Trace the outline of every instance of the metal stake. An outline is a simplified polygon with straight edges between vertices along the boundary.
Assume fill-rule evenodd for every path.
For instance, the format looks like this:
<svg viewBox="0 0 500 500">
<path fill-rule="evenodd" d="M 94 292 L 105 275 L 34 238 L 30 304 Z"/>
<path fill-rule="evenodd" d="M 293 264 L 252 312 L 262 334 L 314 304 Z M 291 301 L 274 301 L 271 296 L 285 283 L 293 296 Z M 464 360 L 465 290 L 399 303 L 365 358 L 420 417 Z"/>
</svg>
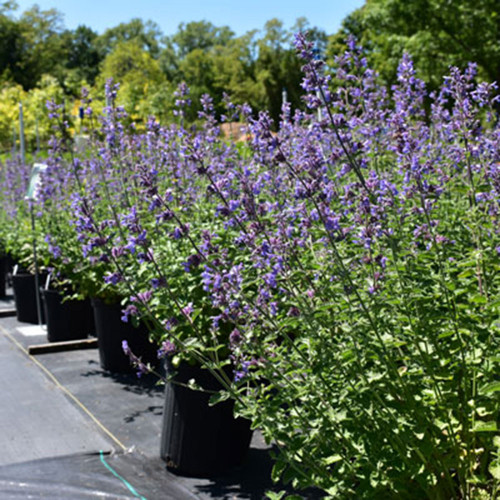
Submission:
<svg viewBox="0 0 500 500">
<path fill-rule="evenodd" d="M 33 203 L 34 202 L 30 201 L 30 206 L 31 220 L 33 239 L 32 243 L 33 245 L 33 250 L 35 273 L 35 293 L 37 310 L 38 320 L 38 325 L 42 326 L 41 302 L 40 298 L 39 281 L 39 271 L 37 259 L 36 237 L 35 226 L 35 217 Z"/>
</svg>

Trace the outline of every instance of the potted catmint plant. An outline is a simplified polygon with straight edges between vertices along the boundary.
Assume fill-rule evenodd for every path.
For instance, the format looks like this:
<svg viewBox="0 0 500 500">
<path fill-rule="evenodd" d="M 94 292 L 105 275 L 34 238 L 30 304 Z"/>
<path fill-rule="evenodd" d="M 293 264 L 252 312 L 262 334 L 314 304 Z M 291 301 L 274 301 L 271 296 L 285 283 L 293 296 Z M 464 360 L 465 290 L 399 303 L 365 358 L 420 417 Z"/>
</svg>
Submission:
<svg viewBox="0 0 500 500">
<path fill-rule="evenodd" d="M 54 138 L 51 144 L 50 155 L 40 183 L 38 197 L 40 208 L 37 224 L 44 238 L 43 244 L 39 247 L 39 252 L 51 273 L 42 287 L 42 295 L 47 324 L 47 337 L 50 342 L 83 339 L 95 333 L 94 318 L 89 298 L 96 293 L 97 287 L 88 262 L 84 259 L 71 214 L 71 199 L 75 190 L 73 177 L 68 171 L 67 163 L 68 159 L 64 157 L 62 145 Z"/>
<path fill-rule="evenodd" d="M 41 317 L 39 318 L 36 283 L 35 277 L 34 244 L 39 245 L 41 241 L 41 234 L 38 227 L 33 227 L 34 213 L 32 218 L 31 202 L 25 199 L 27 191 L 31 168 L 17 159 L 12 159 L 5 162 L 2 171 L 2 216 L 4 228 L 3 237 L 4 250 L 15 264 L 13 266 L 12 282 L 18 320 L 23 322 L 36 323 L 43 322 L 43 311 L 40 312 Z M 42 281 L 44 268 L 42 262 L 37 262 L 40 266 L 40 281 Z"/>
<path fill-rule="evenodd" d="M 83 193 L 76 208 L 81 240 L 90 256 L 108 268 L 103 277 L 105 282 L 124 298 L 122 305 L 123 319 L 129 322 L 147 320 L 152 335 L 161 346 L 159 352 L 166 360 L 167 377 L 165 410 L 161 454 L 171 469 L 183 474 L 208 475 L 243 460 L 251 438 L 250 422 L 233 417 L 233 402 L 228 400 L 212 407 L 208 401 L 222 389 L 231 387 L 234 376 L 230 355 L 229 340 L 234 324 L 230 317 L 215 318 L 223 313 L 213 305 L 204 289 L 201 266 L 204 255 L 192 247 L 195 240 L 201 245 L 209 245 L 211 234 L 219 224 L 213 217 L 212 210 L 205 207 L 208 182 L 196 175 L 197 163 L 182 157 L 181 151 L 185 144 L 179 138 L 184 131 L 175 127 L 163 128 L 151 119 L 144 134 L 131 133 L 124 130 L 120 120 L 124 115 L 120 108 L 108 106 L 101 131 L 105 141 L 99 148 L 102 153 L 99 159 L 91 159 L 95 182 L 92 188 L 92 200 Z M 140 371 L 148 371 L 144 360 L 127 340 L 123 348 Z M 108 85 L 108 102 L 113 102 L 113 89 Z M 191 237 L 190 226 L 197 228 Z"/>
<path fill-rule="evenodd" d="M 107 256 L 107 249 L 111 249 L 107 237 L 95 236 L 94 231 L 104 232 L 108 222 L 103 222 L 107 217 L 110 207 L 105 205 L 100 188 L 107 194 L 113 181 L 112 172 L 108 172 L 109 178 L 105 177 L 104 166 L 99 163 L 106 160 L 106 153 L 100 158 L 78 157 L 73 155 L 72 148 L 66 138 L 64 121 L 60 119 L 61 107 L 49 102 L 52 118 L 58 120 L 62 133 L 60 141 L 54 136 L 48 161 L 49 166 L 46 178 L 44 203 L 47 211 L 52 213 L 47 219 L 46 236 L 50 251 L 58 253 L 57 278 L 56 283 L 71 283 L 74 298 L 86 297 L 91 303 L 102 368 L 113 372 L 129 372 L 134 370 L 122 349 L 122 341 L 126 340 L 142 357 L 153 365 L 157 364 L 157 347 L 149 341 L 149 333 L 146 324 L 140 321 L 126 322 L 121 310 L 123 297 L 109 271 L 111 254 Z M 85 239 L 84 234 L 93 234 L 89 239 Z M 58 192 L 54 193 L 54 185 L 58 186 Z M 95 147 L 99 147 L 98 139 L 94 138 L 96 142 Z M 93 216 L 95 209 L 100 216 Z M 92 192 L 92 199 L 86 197 Z"/>
<path fill-rule="evenodd" d="M 57 231 L 53 231 L 50 235 L 46 234 L 43 247 L 39 250 L 48 255 L 50 272 L 42 287 L 42 295 L 44 310 L 47 326 L 47 337 L 49 342 L 83 339 L 95 333 L 94 317 L 89 298 L 96 288 L 82 255 L 73 231 L 69 226 L 62 228 L 65 221 L 59 220 Z M 66 238 L 61 237 L 66 232 Z M 61 247 L 56 243 L 61 241 Z"/>
</svg>

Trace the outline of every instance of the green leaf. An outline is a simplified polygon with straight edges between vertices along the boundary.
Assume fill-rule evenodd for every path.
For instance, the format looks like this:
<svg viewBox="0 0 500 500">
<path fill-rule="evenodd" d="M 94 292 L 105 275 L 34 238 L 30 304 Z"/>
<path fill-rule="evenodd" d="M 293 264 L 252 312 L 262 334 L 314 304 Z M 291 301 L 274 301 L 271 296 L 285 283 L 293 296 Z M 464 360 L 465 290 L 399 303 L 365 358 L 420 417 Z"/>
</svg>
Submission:
<svg viewBox="0 0 500 500">
<path fill-rule="evenodd" d="M 281 476 L 286 468 L 286 463 L 282 462 L 276 462 L 273 467 L 272 470 L 271 474 L 271 478 L 273 482 L 278 482 Z"/>
<path fill-rule="evenodd" d="M 495 461 L 490 464 L 489 469 L 488 469 L 491 474 L 496 480 L 500 480 L 500 463 L 499 461 Z"/>
<path fill-rule="evenodd" d="M 497 425 L 495 421 L 481 422 L 481 421 L 476 423 L 473 430 L 476 432 L 496 432 L 497 430 Z"/>
<path fill-rule="evenodd" d="M 172 358 L 171 363 L 174 368 L 178 368 L 180 365 L 181 361 L 182 361 L 180 356 L 176 355 Z"/>
<path fill-rule="evenodd" d="M 271 500 L 281 500 L 284 496 L 287 493 L 284 491 L 277 492 L 267 491 L 265 494 L 268 499 Z"/>
<path fill-rule="evenodd" d="M 450 336 L 454 335 L 454 332 L 450 330 L 450 331 L 442 333 L 438 335 L 438 339 L 441 339 L 446 338 Z"/>
<path fill-rule="evenodd" d="M 480 388 L 479 392 L 482 394 L 486 394 L 500 391 L 500 381 L 496 381 L 498 382 L 493 382 L 486 385 L 481 388 Z"/>
<path fill-rule="evenodd" d="M 480 295 L 474 295 L 470 300 L 470 302 L 478 304 L 485 304 L 487 303 L 487 299 L 484 296 Z"/>
<path fill-rule="evenodd" d="M 221 402 L 229 399 L 231 395 L 227 392 L 219 392 L 217 393 L 212 395 L 209 400 L 209 406 L 213 406 Z"/>
<path fill-rule="evenodd" d="M 337 455 L 332 455 L 323 459 L 323 463 L 326 465 L 330 465 L 340 461 L 342 460 L 342 457 L 340 455 L 336 454 Z"/>
<path fill-rule="evenodd" d="M 284 472 L 282 476 L 282 481 L 284 484 L 288 484 L 292 482 L 296 478 L 296 474 L 293 468 L 289 467 L 284 471 Z M 286 498 L 289 499 L 288 495 Z"/>
</svg>

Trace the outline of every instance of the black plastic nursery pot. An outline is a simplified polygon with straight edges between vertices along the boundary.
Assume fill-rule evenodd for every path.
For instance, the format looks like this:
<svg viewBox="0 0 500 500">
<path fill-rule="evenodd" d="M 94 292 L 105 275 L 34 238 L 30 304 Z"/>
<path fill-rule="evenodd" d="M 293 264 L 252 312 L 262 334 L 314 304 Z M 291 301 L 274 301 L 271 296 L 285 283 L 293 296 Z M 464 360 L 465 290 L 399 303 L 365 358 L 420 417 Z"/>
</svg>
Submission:
<svg viewBox="0 0 500 500">
<path fill-rule="evenodd" d="M 6 296 L 7 273 L 7 260 L 8 260 L 6 256 L 0 256 L 0 299 L 5 298 Z"/>
<path fill-rule="evenodd" d="M 60 292 L 56 290 L 43 290 L 42 295 L 47 327 L 47 338 L 49 342 L 54 342 L 83 339 L 88 337 L 95 329 L 93 311 L 89 300 L 68 300 L 64 301 L 64 295 Z"/>
<path fill-rule="evenodd" d="M 18 321 L 27 323 L 38 324 L 37 302 L 36 293 L 35 277 L 33 274 L 23 273 L 12 275 L 12 284 Z M 41 308 L 41 322 L 44 323 L 45 321 L 43 308 Z M 39 280 L 39 284 L 43 283 L 45 277 L 40 275 Z M 42 304 L 41 297 L 40 298 L 40 305 Z"/>
<path fill-rule="evenodd" d="M 12 256 L 8 253 L 7 253 L 5 257 L 6 269 L 6 287 L 12 287 L 12 276 L 13 270 L 17 263 Z"/>
<path fill-rule="evenodd" d="M 147 329 L 143 324 L 136 328 L 130 322 L 126 323 L 121 320 L 121 306 L 118 304 L 109 305 L 99 299 L 95 298 L 91 300 L 94 315 L 96 335 L 98 339 L 98 344 L 100 360 L 100 364 L 103 369 L 113 372 L 127 373 L 131 373 L 136 370 L 131 364 L 129 358 L 124 353 L 122 347 L 123 340 L 126 340 L 132 352 L 137 356 L 141 358 L 144 363 L 149 363 L 152 365 L 158 365 L 157 351 L 158 347 L 149 341 Z"/>
<path fill-rule="evenodd" d="M 233 401 L 228 400 L 209 407 L 210 393 L 192 390 L 180 384 L 187 384 L 189 380 L 195 379 L 198 385 L 207 390 L 220 390 L 220 384 L 208 370 L 187 364 L 183 364 L 174 369 L 168 360 L 166 366 L 167 373 L 175 373 L 173 380 L 166 384 L 160 456 L 167 464 L 168 469 L 180 475 L 202 477 L 209 477 L 242 463 L 248 451 L 252 435 L 249 420 L 233 417 Z"/>
</svg>

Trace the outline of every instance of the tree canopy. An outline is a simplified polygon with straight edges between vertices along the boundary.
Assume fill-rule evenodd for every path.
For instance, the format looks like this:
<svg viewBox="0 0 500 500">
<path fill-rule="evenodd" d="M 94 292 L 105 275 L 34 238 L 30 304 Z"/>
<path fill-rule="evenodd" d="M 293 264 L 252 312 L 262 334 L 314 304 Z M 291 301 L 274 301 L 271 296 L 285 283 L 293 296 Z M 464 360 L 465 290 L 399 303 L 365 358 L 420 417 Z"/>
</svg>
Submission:
<svg viewBox="0 0 500 500">
<path fill-rule="evenodd" d="M 420 77 L 433 88 L 437 88 L 450 66 L 464 67 L 468 62 L 478 63 L 479 77 L 489 81 L 500 81 L 500 3 L 496 0 L 366 0 L 365 5 L 352 13 L 344 20 L 341 30 L 330 38 L 329 53 L 332 58 L 341 49 L 348 35 L 353 35 L 369 52 L 370 61 L 388 83 L 394 81 L 398 62 L 404 52 L 411 53 Z"/>
</svg>

